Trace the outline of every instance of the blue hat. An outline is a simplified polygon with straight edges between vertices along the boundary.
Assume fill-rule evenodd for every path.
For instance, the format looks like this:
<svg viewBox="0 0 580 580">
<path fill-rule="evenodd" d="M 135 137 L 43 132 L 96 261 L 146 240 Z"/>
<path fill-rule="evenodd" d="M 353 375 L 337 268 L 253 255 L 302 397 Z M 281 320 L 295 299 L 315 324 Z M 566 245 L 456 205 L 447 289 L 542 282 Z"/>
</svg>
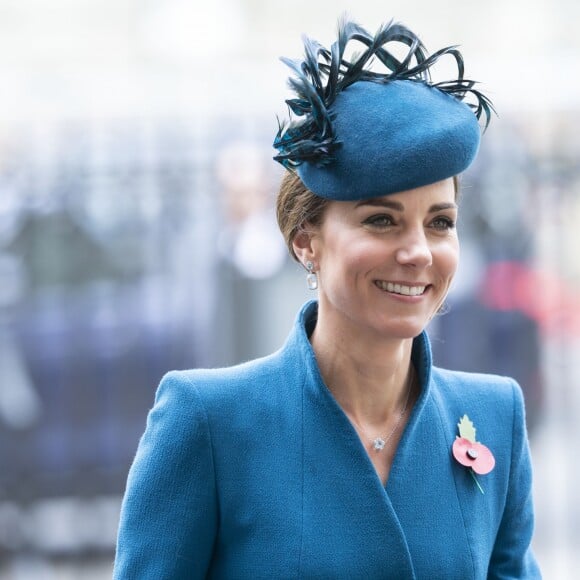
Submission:
<svg viewBox="0 0 580 580">
<path fill-rule="evenodd" d="M 424 186 L 459 174 L 471 164 L 478 150 L 480 138 L 479 118 L 484 113 L 487 127 L 493 107 L 490 101 L 474 87 L 475 83 L 463 77 L 463 59 L 456 47 L 447 47 L 429 56 L 417 36 L 401 24 L 390 23 L 380 29 L 374 37 L 355 23 L 343 21 L 339 26 L 339 38 L 330 51 L 308 38 L 304 39 L 306 54 L 303 63 L 282 59 L 296 73 L 288 82 L 298 97 L 286 101 L 294 118 L 281 125 L 273 145 L 279 152 L 274 158 L 287 168 L 296 171 L 307 188 L 320 197 L 345 201 L 352 201 L 371 198 Z M 430 67 L 446 53 L 454 58 L 458 69 L 458 79 L 434 84 L 430 83 Z M 344 54 L 349 41 L 359 41 L 367 48 L 352 61 L 347 61 Z M 386 43 L 400 42 L 408 47 L 407 54 L 401 61 L 385 48 Z M 380 62 L 387 72 L 378 72 L 369 68 L 371 59 Z M 473 97 L 474 103 L 464 102 L 467 95 Z"/>
</svg>

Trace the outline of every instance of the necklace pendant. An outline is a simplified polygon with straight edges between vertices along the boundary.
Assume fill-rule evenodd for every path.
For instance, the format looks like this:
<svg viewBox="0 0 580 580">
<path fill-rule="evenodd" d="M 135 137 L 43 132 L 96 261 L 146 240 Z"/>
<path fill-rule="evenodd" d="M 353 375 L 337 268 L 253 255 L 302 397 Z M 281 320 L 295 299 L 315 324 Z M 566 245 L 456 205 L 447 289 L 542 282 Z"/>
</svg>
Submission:
<svg viewBox="0 0 580 580">
<path fill-rule="evenodd" d="M 376 451 L 380 451 L 384 449 L 385 445 L 385 440 L 380 437 L 376 437 L 373 442 L 373 446 Z"/>
</svg>

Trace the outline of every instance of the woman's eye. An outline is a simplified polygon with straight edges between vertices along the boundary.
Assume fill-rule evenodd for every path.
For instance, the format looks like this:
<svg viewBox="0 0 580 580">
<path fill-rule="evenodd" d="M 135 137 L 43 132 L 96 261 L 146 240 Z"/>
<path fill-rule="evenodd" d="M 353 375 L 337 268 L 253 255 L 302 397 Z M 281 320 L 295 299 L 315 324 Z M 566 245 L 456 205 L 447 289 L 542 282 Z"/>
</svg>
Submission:
<svg viewBox="0 0 580 580">
<path fill-rule="evenodd" d="M 387 214 L 377 214 L 370 217 L 364 220 L 363 224 L 370 225 L 376 227 L 388 227 L 394 225 L 394 222 L 391 216 Z"/>
<path fill-rule="evenodd" d="M 445 216 L 441 216 L 434 219 L 432 223 L 432 228 L 439 230 L 447 230 L 455 228 L 455 220 Z"/>
</svg>

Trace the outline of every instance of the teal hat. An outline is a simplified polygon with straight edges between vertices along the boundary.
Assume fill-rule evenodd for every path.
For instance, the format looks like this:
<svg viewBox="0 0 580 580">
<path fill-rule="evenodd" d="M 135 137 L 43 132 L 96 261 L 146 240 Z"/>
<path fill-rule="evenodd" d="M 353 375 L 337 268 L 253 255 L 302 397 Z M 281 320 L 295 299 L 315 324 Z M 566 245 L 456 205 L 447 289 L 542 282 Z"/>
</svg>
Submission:
<svg viewBox="0 0 580 580">
<path fill-rule="evenodd" d="M 354 22 L 341 21 L 337 40 L 329 51 L 313 40 L 305 38 L 305 61 L 299 62 L 281 59 L 296 72 L 288 81 L 298 98 L 287 100 L 292 119 L 280 125 L 273 145 L 279 152 L 274 158 L 287 168 L 296 172 L 307 188 L 320 197 L 345 201 L 367 199 L 424 186 L 460 174 L 471 164 L 477 153 L 481 133 L 478 121 L 483 114 L 487 128 L 493 107 L 489 99 L 474 87 L 475 82 L 463 78 L 463 58 L 455 47 L 447 47 L 429 56 L 417 36 L 404 26 L 392 23 L 382 26 L 374 37 Z M 430 68 L 442 55 L 451 55 L 457 64 L 457 79 L 434 84 L 430 82 Z M 345 59 L 345 48 L 350 41 L 359 41 L 367 48 L 352 60 Z M 401 61 L 384 47 L 389 43 L 401 43 L 407 46 L 407 54 Z M 370 69 L 371 59 L 380 62 L 386 73 Z"/>
</svg>

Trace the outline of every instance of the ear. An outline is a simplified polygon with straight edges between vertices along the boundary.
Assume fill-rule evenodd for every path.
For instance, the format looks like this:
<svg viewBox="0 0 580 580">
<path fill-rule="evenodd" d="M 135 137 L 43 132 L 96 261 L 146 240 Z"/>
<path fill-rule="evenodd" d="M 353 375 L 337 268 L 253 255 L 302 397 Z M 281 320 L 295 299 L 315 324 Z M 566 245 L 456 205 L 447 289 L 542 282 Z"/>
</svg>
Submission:
<svg viewBox="0 0 580 580">
<path fill-rule="evenodd" d="M 312 234 L 306 229 L 301 229 L 294 238 L 292 242 L 293 249 L 300 262 L 305 265 L 307 261 L 315 261 L 315 259 L 312 241 Z"/>
</svg>

